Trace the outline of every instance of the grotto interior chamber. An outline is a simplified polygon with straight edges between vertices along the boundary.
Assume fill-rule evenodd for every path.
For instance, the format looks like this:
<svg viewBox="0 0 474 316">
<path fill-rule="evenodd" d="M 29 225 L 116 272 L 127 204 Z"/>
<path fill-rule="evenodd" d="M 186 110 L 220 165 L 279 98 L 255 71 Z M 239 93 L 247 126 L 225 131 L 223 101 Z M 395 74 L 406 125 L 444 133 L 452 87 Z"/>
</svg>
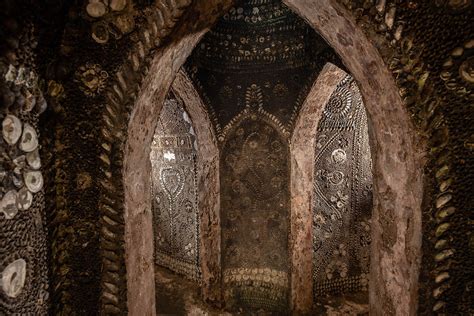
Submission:
<svg viewBox="0 0 474 316">
<path fill-rule="evenodd" d="M 372 163 L 369 136 L 369 122 L 359 88 L 334 51 L 305 21 L 278 0 L 266 1 L 240 1 L 225 14 L 199 42 L 173 82 L 161 110 L 151 146 L 150 157 L 151 169 L 150 180 L 156 289 L 157 314 L 182 314 L 197 311 L 213 313 L 223 309 L 235 313 L 290 313 L 294 291 L 301 291 L 290 280 L 301 264 L 294 255 L 295 248 L 300 247 L 293 236 L 296 225 L 292 221 L 305 206 L 300 203 L 299 188 L 308 194 L 310 211 L 302 219 L 311 229 L 310 257 L 311 263 L 310 273 L 304 277 L 312 294 L 312 312 L 318 314 L 341 311 L 353 314 L 368 314 L 368 298 L 372 201 Z M 302 156 L 311 163 L 301 166 L 304 177 L 294 170 Z"/>
<path fill-rule="evenodd" d="M 474 134 L 474 0 L 399 1 L 395 0 L 107 0 L 62 1 L 0 0 L 0 293 L 0 315 L 474 315 L 474 236 L 473 232 Z"/>
</svg>

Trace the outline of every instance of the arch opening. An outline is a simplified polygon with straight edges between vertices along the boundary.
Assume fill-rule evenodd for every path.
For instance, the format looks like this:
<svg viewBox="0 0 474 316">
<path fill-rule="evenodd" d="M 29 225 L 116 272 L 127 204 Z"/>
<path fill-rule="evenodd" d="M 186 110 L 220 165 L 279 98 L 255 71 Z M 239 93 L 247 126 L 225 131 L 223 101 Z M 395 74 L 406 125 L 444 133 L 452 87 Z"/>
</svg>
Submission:
<svg viewBox="0 0 474 316">
<path fill-rule="evenodd" d="M 315 5 L 309 1 L 290 0 L 285 2 L 309 22 L 336 51 L 359 85 L 373 128 L 370 132 L 374 165 L 374 204 L 371 252 L 371 277 L 370 292 L 371 312 L 378 314 L 384 311 L 407 315 L 413 314 L 416 307 L 416 291 L 419 251 L 421 239 L 421 225 L 420 212 L 422 185 L 421 159 L 417 154 L 419 150 L 410 121 L 392 78 L 374 47 L 335 1 L 323 1 Z M 149 104 L 154 99 L 156 104 L 162 102 L 175 74 L 188 56 L 204 30 L 197 35 L 184 37 L 157 53 L 155 57 L 141 93 L 134 107 L 130 120 L 124 162 L 124 180 L 126 219 L 126 239 L 129 309 L 135 311 L 147 310 L 154 314 L 154 285 L 146 278 L 153 274 L 153 265 L 137 269 L 138 261 L 151 263 L 153 246 L 149 239 L 152 230 L 149 224 L 151 206 L 146 201 L 148 196 L 143 189 L 149 187 L 146 158 L 149 153 L 139 148 L 151 143 L 153 126 L 160 109 Z M 307 285 L 308 276 L 312 275 L 311 259 L 304 251 L 313 247 L 306 236 L 311 235 L 311 226 L 303 220 L 309 217 L 300 216 L 292 209 L 290 225 L 290 263 L 291 269 L 290 294 L 291 308 L 296 311 L 307 311 L 312 305 L 312 287 Z M 220 297 L 219 291 L 220 276 L 213 275 L 212 279 L 216 286 L 209 290 L 218 301 Z M 348 41 L 346 37 L 351 28 L 356 30 Z M 305 193 L 298 199 L 303 200 L 309 193 L 306 186 Z M 400 281 L 395 284 L 388 282 L 392 277 Z M 304 107 L 299 114 L 305 113 Z M 217 267 L 221 265 L 217 259 Z"/>
</svg>

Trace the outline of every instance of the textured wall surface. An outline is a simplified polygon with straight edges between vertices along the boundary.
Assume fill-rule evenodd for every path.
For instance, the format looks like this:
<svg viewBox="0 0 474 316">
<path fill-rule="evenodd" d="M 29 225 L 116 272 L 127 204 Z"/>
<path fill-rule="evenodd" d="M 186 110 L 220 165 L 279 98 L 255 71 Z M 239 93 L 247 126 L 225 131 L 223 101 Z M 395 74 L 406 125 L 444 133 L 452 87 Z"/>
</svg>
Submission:
<svg viewBox="0 0 474 316">
<path fill-rule="evenodd" d="M 194 131 L 189 116 L 183 108 L 182 101 L 169 94 L 163 106 L 153 140 L 150 156 L 152 167 L 151 183 L 155 245 L 155 262 L 192 280 L 198 280 L 200 276 L 200 263 L 199 252 L 200 232 L 198 202 L 197 171 L 196 161 L 197 151 L 197 144 Z"/>
<path fill-rule="evenodd" d="M 38 123 L 40 115 L 46 108 L 46 102 L 40 88 L 41 80 L 36 70 L 36 58 L 35 49 L 38 42 L 31 17 L 25 16 L 18 7 L 10 6 L 2 2 L 0 6 L 0 120 L 1 124 L 0 147 L 0 314 L 5 315 L 47 315 L 50 303 L 49 294 L 48 240 L 46 222 L 44 183 L 40 153 L 40 136 L 38 132 Z"/>
<path fill-rule="evenodd" d="M 409 111 L 420 135 L 428 138 L 428 149 L 426 153 L 425 184 L 426 189 L 423 206 L 423 229 L 421 273 L 419 279 L 419 300 L 418 312 L 423 315 L 442 314 L 468 314 L 473 312 L 473 254 L 472 214 L 471 210 L 474 203 L 471 187 L 474 180 L 473 129 L 473 89 L 472 64 L 474 25 L 472 21 L 474 14 L 474 1 L 383 1 L 369 5 L 363 1 L 350 1 L 342 0 L 342 4 L 350 11 L 357 23 L 377 46 L 398 86 L 406 107 Z"/>
<path fill-rule="evenodd" d="M 185 66 L 211 115 L 221 150 L 221 208 L 222 230 L 222 263 L 225 304 L 230 308 L 242 307 L 259 309 L 284 310 L 289 307 L 289 250 L 288 246 L 290 205 L 289 178 L 289 137 L 292 131 L 295 119 L 312 83 L 324 64 L 338 59 L 313 30 L 279 1 L 240 1 L 224 15 L 197 46 Z"/>
<path fill-rule="evenodd" d="M 367 118 L 359 90 L 351 77 L 347 75 L 338 85 L 324 109 L 317 131 L 315 151 L 313 215 L 313 261 L 314 295 L 316 300 L 321 296 L 354 292 L 367 292 L 368 287 L 370 252 L 370 224 L 372 205 L 372 170 Z"/>
<path fill-rule="evenodd" d="M 232 307 L 247 307 L 281 311 L 287 308 L 289 277 L 288 256 L 289 188 L 288 146 L 278 129 L 258 117 L 257 112 L 250 112 L 229 134 L 228 139 L 224 146 L 221 161 L 221 197 L 223 278 L 225 289 L 225 303 Z"/>
<path fill-rule="evenodd" d="M 45 175 L 47 220 L 51 239 L 51 292 L 53 312 L 68 314 L 125 313 L 127 309 L 126 291 L 133 292 L 128 303 L 131 307 L 142 306 L 152 291 L 135 270 L 125 271 L 125 249 L 136 259 L 137 267 L 146 269 L 148 263 L 143 239 L 130 239 L 138 252 L 126 248 L 125 223 L 139 231 L 146 231 L 146 223 L 138 221 L 131 223 L 125 215 L 125 192 L 131 191 L 123 177 L 125 144 L 129 130 L 138 149 L 148 134 L 137 132 L 139 124 L 133 117 L 143 117 L 150 113 L 132 114 L 133 109 L 144 107 L 136 102 L 139 92 L 154 86 L 165 94 L 174 76 L 166 72 L 180 67 L 180 63 L 193 48 L 193 41 L 178 45 L 189 34 L 209 27 L 215 17 L 226 13 L 228 1 L 195 1 L 189 10 L 185 10 L 191 1 L 167 1 L 128 0 L 90 3 L 33 1 L 3 1 L 5 7 L 21 9 L 11 13 L 24 21 L 32 18 L 39 39 L 37 65 L 40 87 L 51 105 L 39 121 Z M 410 290 L 410 296 L 419 297 L 419 314 L 472 314 L 473 289 L 473 237 L 471 228 L 473 197 L 473 136 L 472 111 L 473 1 L 407 1 L 289 0 L 307 20 L 312 22 L 338 51 L 358 82 L 371 117 L 384 118 L 374 123 L 392 134 L 415 125 L 417 137 L 427 140 L 427 150 L 423 152 L 426 168 L 422 169 L 425 177 L 414 177 L 406 184 L 389 191 L 387 186 L 374 187 L 374 196 L 380 193 L 387 200 L 399 201 L 374 225 L 407 238 L 392 238 L 390 233 L 381 236 L 377 258 L 386 257 L 388 263 L 377 266 L 378 286 L 398 291 L 396 295 L 386 295 L 381 291 L 373 298 L 373 311 L 386 314 L 402 313 L 408 305 L 411 312 L 417 308 L 416 298 L 403 301 L 394 300 Z M 417 277 L 397 268 L 419 266 L 419 256 L 412 252 L 417 219 L 393 211 L 413 212 L 403 208 L 404 202 L 422 194 L 417 185 L 423 179 L 425 188 L 423 212 L 423 254 L 418 289 L 403 283 L 381 284 L 389 277 L 400 279 Z M 398 148 L 397 155 L 385 155 L 385 147 L 377 148 L 380 158 L 373 166 L 390 168 L 397 177 L 422 167 L 406 158 L 412 154 L 421 156 L 409 137 L 393 141 L 391 148 Z M 17 67 L 23 62 L 10 52 L 18 49 L 18 41 L 2 41 L 2 56 Z M 393 100 L 384 112 L 371 105 L 377 97 Z M 398 121 L 399 101 L 412 118 Z M 158 68 L 149 68 L 153 55 L 163 59 Z M 7 34 L 16 34 L 14 23 L 0 29 Z M 395 193 L 407 186 L 415 191 L 402 197 Z M 162 79 L 144 80 L 150 69 Z M 385 89 L 394 82 L 398 90 L 396 96 Z M 274 56 L 282 56 L 281 51 L 271 46 L 263 49 L 275 50 Z M 363 46 L 357 37 L 361 34 L 369 39 Z M 220 130 L 216 127 L 218 136 L 226 135 L 222 121 Z M 155 127 L 151 125 L 141 126 L 152 135 Z M 355 24 L 336 24 L 346 17 Z M 379 140 L 390 140 L 390 134 L 379 135 Z M 259 86 L 270 91 L 278 82 L 266 88 L 263 81 Z M 242 56 L 253 54 L 242 46 Z M 274 112 L 275 117 L 284 118 L 288 114 Z M 3 103 L 10 95 L 2 89 Z M 137 288 L 145 289 L 140 297 Z M 237 10 L 232 15 L 239 17 Z"/>
</svg>

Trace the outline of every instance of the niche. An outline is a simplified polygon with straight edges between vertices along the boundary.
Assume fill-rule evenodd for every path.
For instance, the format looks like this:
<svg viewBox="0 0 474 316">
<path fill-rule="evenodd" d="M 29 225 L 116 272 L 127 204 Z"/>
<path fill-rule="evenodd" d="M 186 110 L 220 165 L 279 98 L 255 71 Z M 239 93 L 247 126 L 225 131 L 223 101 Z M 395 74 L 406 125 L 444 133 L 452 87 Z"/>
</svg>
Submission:
<svg viewBox="0 0 474 316">
<path fill-rule="evenodd" d="M 157 266 L 166 268 L 191 280 L 200 280 L 200 260 L 199 241 L 200 229 L 199 220 L 196 158 L 197 154 L 197 144 L 194 130 L 187 112 L 183 109 L 183 102 L 170 93 L 164 103 L 155 132 L 152 144 L 150 156 L 152 171 L 151 176 L 152 204 L 155 252 L 155 262 Z"/>
<path fill-rule="evenodd" d="M 269 123 L 255 115 L 245 118 L 232 130 L 223 148 L 221 163 L 221 181 L 222 250 L 224 293 L 226 306 L 237 306 L 249 308 L 282 311 L 286 309 L 288 304 L 288 287 L 289 277 L 288 260 L 289 186 L 288 146 L 278 130 Z"/>
<path fill-rule="evenodd" d="M 313 206 L 313 289 L 315 303 L 328 296 L 337 296 L 351 293 L 357 295 L 363 302 L 368 303 L 368 284 L 370 253 L 370 221 L 372 210 L 372 166 L 369 142 L 367 117 L 359 89 L 351 76 L 347 75 L 338 85 L 324 108 L 317 128 L 314 165 Z"/>
</svg>

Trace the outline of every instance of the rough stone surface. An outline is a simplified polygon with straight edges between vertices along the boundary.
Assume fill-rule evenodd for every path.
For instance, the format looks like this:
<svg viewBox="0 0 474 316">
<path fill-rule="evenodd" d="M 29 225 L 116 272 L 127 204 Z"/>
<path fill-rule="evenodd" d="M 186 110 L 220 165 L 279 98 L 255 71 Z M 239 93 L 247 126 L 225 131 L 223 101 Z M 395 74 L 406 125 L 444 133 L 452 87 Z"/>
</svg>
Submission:
<svg viewBox="0 0 474 316">
<path fill-rule="evenodd" d="M 129 313 L 133 315 L 156 315 L 153 249 L 153 234 L 151 212 L 151 202 L 149 177 L 151 166 L 149 159 L 150 146 L 160 110 L 169 89 L 179 69 L 182 65 L 206 30 L 205 26 L 213 21 L 213 10 L 216 2 L 212 1 L 205 3 L 197 3 L 189 14 L 194 14 L 194 19 L 189 16 L 186 23 L 178 30 L 173 41 L 156 53 L 146 77 L 143 82 L 141 92 L 132 110 L 128 126 L 128 136 L 124 150 L 123 178 L 125 198 L 125 244 L 127 275 L 127 297 Z"/>
<path fill-rule="evenodd" d="M 202 292 L 204 300 L 214 302 L 219 302 L 221 298 L 221 294 L 220 283 L 221 279 L 220 270 L 220 251 L 221 247 L 220 242 L 221 235 L 220 228 L 220 223 L 219 152 L 217 145 L 217 141 L 212 127 L 212 123 L 199 95 L 195 89 L 191 81 L 182 70 L 177 75 L 173 83 L 172 88 L 173 92 L 182 100 L 193 124 L 197 138 L 198 150 L 197 164 L 198 168 L 198 208 L 200 212 L 200 240 L 202 283 Z"/>
<path fill-rule="evenodd" d="M 292 136 L 290 153 L 291 157 L 291 256 L 291 303 L 294 310 L 303 313 L 309 312 L 313 303 L 313 283 L 312 260 L 313 256 L 312 219 L 313 213 L 312 208 L 314 161 L 314 152 L 308 155 L 308 148 L 315 148 L 317 126 L 323 110 L 338 83 L 344 78 L 345 72 L 331 64 L 327 64 L 319 75 L 304 103 L 301 110 Z"/>
<path fill-rule="evenodd" d="M 371 267 L 369 291 L 370 307 L 371 313 L 375 315 L 395 314 L 400 315 L 414 315 L 417 307 L 417 289 L 421 250 L 421 200 L 423 195 L 422 146 L 416 138 L 415 130 L 408 113 L 398 93 L 398 89 L 391 75 L 376 48 L 355 24 L 349 13 L 335 1 L 323 0 L 316 3 L 308 0 L 287 0 L 287 4 L 307 20 L 323 36 L 339 55 L 345 65 L 358 83 L 367 109 L 371 127 L 370 131 L 374 173 L 374 205 L 372 221 Z M 392 233 L 387 236 L 387 228 L 396 227 L 388 231 Z M 298 310 L 299 306 L 295 304 L 294 308 Z M 387 217 L 394 220 L 387 221 Z"/>
</svg>

